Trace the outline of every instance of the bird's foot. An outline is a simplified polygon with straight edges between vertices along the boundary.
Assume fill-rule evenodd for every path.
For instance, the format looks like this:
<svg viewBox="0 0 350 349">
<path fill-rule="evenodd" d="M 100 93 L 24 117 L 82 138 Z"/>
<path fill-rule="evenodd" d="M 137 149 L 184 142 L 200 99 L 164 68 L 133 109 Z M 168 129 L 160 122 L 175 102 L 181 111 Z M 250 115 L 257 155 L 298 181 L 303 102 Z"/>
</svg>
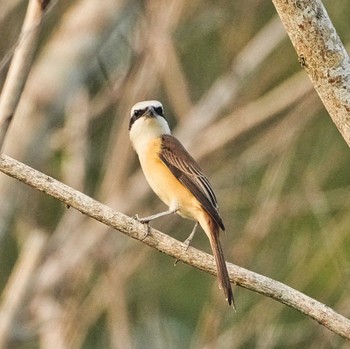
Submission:
<svg viewBox="0 0 350 349">
<path fill-rule="evenodd" d="M 137 213 L 133 218 L 144 225 L 145 229 L 146 232 L 144 236 L 141 240 L 144 241 L 142 240 L 146 239 L 150 232 L 150 228 L 149 224 L 150 220 L 149 221 L 148 217 L 140 218 Z"/>
<path fill-rule="evenodd" d="M 185 239 L 183 243 L 185 246 L 185 250 L 186 252 L 191 244 L 193 236 L 189 236 L 186 240 Z M 174 263 L 174 266 L 176 266 L 179 261 L 177 258 Z"/>
</svg>

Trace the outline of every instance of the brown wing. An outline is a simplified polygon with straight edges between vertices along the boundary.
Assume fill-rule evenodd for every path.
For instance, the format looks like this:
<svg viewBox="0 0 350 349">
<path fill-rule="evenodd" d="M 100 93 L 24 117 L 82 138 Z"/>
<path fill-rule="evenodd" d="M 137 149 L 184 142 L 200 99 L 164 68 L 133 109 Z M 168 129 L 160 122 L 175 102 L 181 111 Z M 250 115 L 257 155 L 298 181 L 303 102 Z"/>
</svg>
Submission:
<svg viewBox="0 0 350 349">
<path fill-rule="evenodd" d="M 225 230 L 225 228 L 221 218 L 217 210 L 218 206 L 215 194 L 207 178 L 203 173 L 196 162 L 193 158 L 176 138 L 171 135 L 162 135 L 162 147 L 160 157 L 163 162 L 180 182 L 185 185 L 201 204 L 204 208 L 219 225 L 221 229 Z"/>
</svg>

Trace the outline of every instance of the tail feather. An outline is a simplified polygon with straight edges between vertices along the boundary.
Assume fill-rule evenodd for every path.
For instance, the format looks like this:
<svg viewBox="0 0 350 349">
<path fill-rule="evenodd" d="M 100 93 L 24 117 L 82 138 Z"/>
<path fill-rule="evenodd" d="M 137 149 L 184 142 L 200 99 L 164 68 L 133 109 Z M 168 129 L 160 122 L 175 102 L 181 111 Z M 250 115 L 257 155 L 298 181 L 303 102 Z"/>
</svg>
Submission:
<svg viewBox="0 0 350 349">
<path fill-rule="evenodd" d="M 209 232 L 206 232 L 209 238 L 212 250 L 216 263 L 218 275 L 218 279 L 221 286 L 225 294 L 226 299 L 229 305 L 235 307 L 233 293 L 229 276 L 222 247 L 220 242 L 219 235 L 219 227 L 217 223 L 213 220 L 209 218 Z"/>
</svg>

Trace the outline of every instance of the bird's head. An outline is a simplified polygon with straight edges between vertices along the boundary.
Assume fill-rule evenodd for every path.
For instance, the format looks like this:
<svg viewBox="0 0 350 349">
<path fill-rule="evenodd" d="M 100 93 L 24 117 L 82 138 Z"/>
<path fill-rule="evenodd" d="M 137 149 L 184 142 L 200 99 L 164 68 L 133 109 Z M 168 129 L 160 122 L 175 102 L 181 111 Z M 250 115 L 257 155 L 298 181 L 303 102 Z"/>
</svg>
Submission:
<svg viewBox="0 0 350 349">
<path fill-rule="evenodd" d="M 171 134 L 170 129 L 167 121 L 164 116 L 164 112 L 162 104 L 159 101 L 153 100 L 137 102 L 132 108 L 131 111 L 129 126 L 130 139 L 136 151 L 138 151 L 138 148 L 145 145 L 149 141 L 153 139 L 158 138 L 165 134 Z"/>
</svg>

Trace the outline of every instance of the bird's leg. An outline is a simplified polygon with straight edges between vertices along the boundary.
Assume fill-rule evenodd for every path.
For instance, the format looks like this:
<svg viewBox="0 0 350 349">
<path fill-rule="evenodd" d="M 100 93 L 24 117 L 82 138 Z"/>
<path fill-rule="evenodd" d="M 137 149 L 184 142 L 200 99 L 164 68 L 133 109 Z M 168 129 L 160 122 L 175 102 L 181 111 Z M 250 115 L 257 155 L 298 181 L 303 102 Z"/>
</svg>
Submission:
<svg viewBox="0 0 350 349">
<path fill-rule="evenodd" d="M 141 218 L 139 218 L 137 214 L 134 217 L 136 220 L 145 225 L 146 225 L 146 234 L 144 238 L 142 239 L 144 239 L 148 236 L 149 232 L 149 222 L 158 218 L 175 213 L 178 211 L 178 208 L 174 208 L 176 209 L 170 209 L 166 211 L 162 212 L 149 216 Z"/>
<path fill-rule="evenodd" d="M 198 222 L 197 220 L 193 228 L 191 233 L 187 239 L 183 242 L 186 245 L 185 250 L 187 251 L 190 245 L 195 234 L 199 223 Z M 177 258 L 174 263 L 175 267 L 176 266 L 179 260 Z"/>
<path fill-rule="evenodd" d="M 198 222 L 197 220 L 193 228 L 191 233 L 188 238 L 184 241 L 184 243 L 186 246 L 186 251 L 187 251 L 189 247 L 196 232 L 198 226 Z"/>
<path fill-rule="evenodd" d="M 135 217 L 136 221 L 137 220 L 141 223 L 147 224 L 151 221 L 161 217 L 175 213 L 176 213 L 178 209 L 169 209 L 169 210 L 162 212 L 149 216 L 141 218 L 136 214 Z"/>
</svg>

